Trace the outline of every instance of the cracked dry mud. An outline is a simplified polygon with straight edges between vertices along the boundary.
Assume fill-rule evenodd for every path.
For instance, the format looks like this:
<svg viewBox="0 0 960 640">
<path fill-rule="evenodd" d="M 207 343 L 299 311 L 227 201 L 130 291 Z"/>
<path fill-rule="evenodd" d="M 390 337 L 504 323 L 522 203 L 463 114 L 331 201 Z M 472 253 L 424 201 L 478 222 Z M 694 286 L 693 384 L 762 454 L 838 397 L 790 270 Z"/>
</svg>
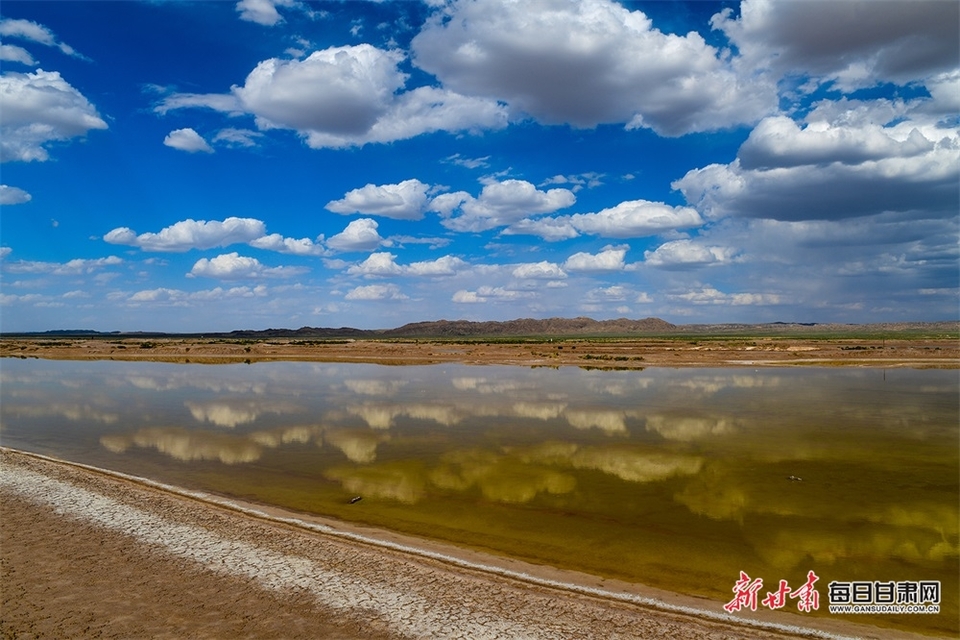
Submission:
<svg viewBox="0 0 960 640">
<path fill-rule="evenodd" d="M 511 578 L 260 518 L 137 482 L 8 450 L 0 450 L 0 564 L 2 591 L 0 632 L 4 638 L 451 638 L 478 639 L 489 638 L 785 638 L 806 635 L 787 628 L 761 628 L 648 607 Z"/>
</svg>

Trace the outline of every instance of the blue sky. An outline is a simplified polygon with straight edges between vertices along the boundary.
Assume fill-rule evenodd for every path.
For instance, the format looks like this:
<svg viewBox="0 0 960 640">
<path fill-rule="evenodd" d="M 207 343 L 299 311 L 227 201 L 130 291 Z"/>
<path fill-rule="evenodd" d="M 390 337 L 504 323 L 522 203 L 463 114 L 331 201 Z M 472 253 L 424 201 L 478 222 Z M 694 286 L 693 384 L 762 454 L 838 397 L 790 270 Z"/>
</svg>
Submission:
<svg viewBox="0 0 960 640">
<path fill-rule="evenodd" d="M 660 317 L 672 322 L 858 322 L 956 319 L 958 315 L 958 222 L 960 171 L 959 3 L 934 1 L 616 3 L 608 1 L 302 2 L 291 0 L 195 2 L 4 2 L 0 10 L 0 247 L 2 331 L 59 329 L 201 331 L 311 326 L 382 328 L 431 319 L 503 320 L 521 317 Z"/>
</svg>

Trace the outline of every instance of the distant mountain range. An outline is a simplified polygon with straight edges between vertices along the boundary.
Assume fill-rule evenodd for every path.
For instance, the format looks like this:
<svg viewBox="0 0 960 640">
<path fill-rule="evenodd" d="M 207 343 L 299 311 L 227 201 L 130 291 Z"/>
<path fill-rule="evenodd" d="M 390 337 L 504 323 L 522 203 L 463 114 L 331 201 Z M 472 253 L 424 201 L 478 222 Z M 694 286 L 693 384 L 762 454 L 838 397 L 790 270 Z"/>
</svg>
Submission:
<svg viewBox="0 0 960 640">
<path fill-rule="evenodd" d="M 826 333 L 859 331 L 874 332 L 918 331 L 957 334 L 960 329 L 960 321 L 856 324 L 778 322 L 754 324 L 698 324 L 676 325 L 658 318 L 605 320 L 599 321 L 586 317 L 571 318 L 523 319 L 479 322 L 462 320 L 451 321 L 445 320 L 412 323 L 391 329 L 365 330 L 347 327 L 335 328 L 303 327 L 296 329 L 239 330 L 225 332 L 181 333 L 145 332 L 101 332 L 93 330 L 57 330 L 44 332 L 4 333 L 5 337 L 19 336 L 42 337 L 161 337 L 247 339 L 286 338 L 313 339 L 386 338 L 412 338 L 417 339 L 446 338 L 549 337 L 624 337 L 645 335 L 766 334 Z"/>
</svg>

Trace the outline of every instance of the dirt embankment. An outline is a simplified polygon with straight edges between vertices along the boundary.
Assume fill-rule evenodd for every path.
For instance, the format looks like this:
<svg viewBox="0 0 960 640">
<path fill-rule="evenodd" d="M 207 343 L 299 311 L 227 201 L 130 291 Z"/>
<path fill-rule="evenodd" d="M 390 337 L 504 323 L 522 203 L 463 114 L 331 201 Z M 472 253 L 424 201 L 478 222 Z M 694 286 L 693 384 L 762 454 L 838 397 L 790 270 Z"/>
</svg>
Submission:
<svg viewBox="0 0 960 640">
<path fill-rule="evenodd" d="M 313 340 L 290 339 L 246 340 L 161 338 L 157 339 L 0 339 L 0 357 L 32 357 L 66 359 L 146 360 L 189 363 L 222 363 L 271 360 L 304 360 L 409 365 L 448 362 L 534 366 L 572 366 L 602 368 L 639 368 L 657 366 L 787 366 L 791 365 L 960 368 L 960 341 L 953 338 L 841 338 L 765 337 L 703 338 L 680 338 L 594 339 L 484 341 L 476 340 Z"/>
</svg>

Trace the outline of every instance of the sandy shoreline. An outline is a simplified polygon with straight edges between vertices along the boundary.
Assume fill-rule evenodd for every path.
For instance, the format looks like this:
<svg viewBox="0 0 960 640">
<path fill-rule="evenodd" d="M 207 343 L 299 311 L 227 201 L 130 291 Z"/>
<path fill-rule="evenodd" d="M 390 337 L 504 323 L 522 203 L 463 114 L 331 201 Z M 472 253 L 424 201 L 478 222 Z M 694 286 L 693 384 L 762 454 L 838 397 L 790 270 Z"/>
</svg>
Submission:
<svg viewBox="0 0 960 640">
<path fill-rule="evenodd" d="M 717 603 L 487 555 L 441 544 L 319 518 L 309 518 L 236 502 L 226 507 L 215 499 L 0 448 L 0 562 L 3 589 L 0 622 L 3 637 L 173 637 L 478 638 L 772 638 L 811 637 L 909 638 L 918 636 L 866 627 L 842 621 L 771 612 L 751 614 L 752 621 L 725 618 Z"/>
</svg>

